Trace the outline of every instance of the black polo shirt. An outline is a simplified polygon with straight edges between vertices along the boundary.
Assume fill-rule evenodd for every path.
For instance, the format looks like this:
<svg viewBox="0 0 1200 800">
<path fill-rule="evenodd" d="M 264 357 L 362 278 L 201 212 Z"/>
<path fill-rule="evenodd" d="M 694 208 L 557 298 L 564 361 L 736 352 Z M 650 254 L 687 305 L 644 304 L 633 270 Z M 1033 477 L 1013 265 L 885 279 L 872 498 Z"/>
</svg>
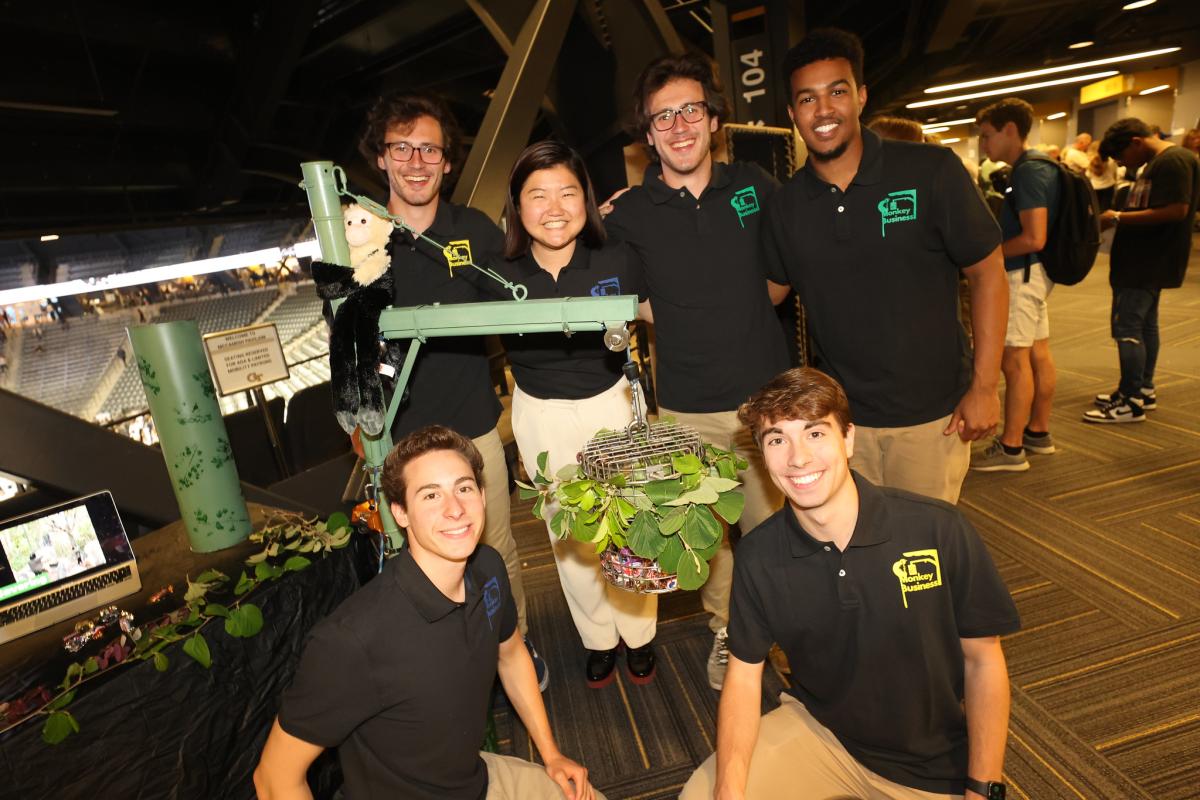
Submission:
<svg viewBox="0 0 1200 800">
<path fill-rule="evenodd" d="M 790 661 L 792 693 L 864 766 L 896 783 L 930 792 L 963 793 L 968 761 L 967 727 L 963 708 L 964 666 L 960 638 L 996 636 L 1019 630 L 1020 621 L 1013 602 L 978 534 L 957 509 L 943 502 L 891 488 L 877 487 L 854 473 L 860 505 L 856 527 L 845 552 L 804 532 L 790 506 L 785 506 L 741 541 L 734 566 L 728 644 L 735 657 L 752 664 L 764 661 L 772 642 L 778 642 Z"/>
<path fill-rule="evenodd" d="M 642 185 L 631 189 L 614 202 L 614 210 L 605 220 L 609 234 L 628 243 L 641 261 L 654 316 L 657 347 L 657 393 L 659 404 L 674 411 L 703 413 L 733 410 L 775 375 L 789 366 L 782 332 L 767 293 L 766 274 L 760 257 L 759 233 L 766 209 L 780 184 L 755 164 L 736 162 L 729 165 L 716 162 L 709 185 L 697 200 L 687 189 L 671 189 L 662 179 L 661 164 L 648 168 Z"/>
<path fill-rule="evenodd" d="M 844 192 L 818 177 L 810 162 L 784 185 L 768 209 L 764 246 L 768 275 L 777 282 L 792 284 L 804 302 L 818 365 L 841 383 L 849 399 L 855 423 L 871 427 L 902 427 L 929 422 L 951 413 L 970 384 L 974 365 L 959 317 L 958 270 L 981 261 L 1001 243 L 1001 231 L 955 152 L 940 146 L 885 140 L 864 127 L 862 133 L 864 148 L 858 173 Z"/>
<path fill-rule="evenodd" d="M 295 737 L 326 748 L 337 747 L 348 799 L 387 797 L 476 800 L 485 798 L 488 780 L 485 765 L 479 756 L 498 660 L 498 645 L 511 637 L 516 629 L 516 612 L 503 562 L 494 550 L 481 544 L 467 563 L 465 604 L 451 601 L 434 586 L 406 549 L 388 562 L 382 573 L 346 600 L 311 632 L 292 683 L 283 696 L 279 716 L 280 727 Z"/>
<path fill-rule="evenodd" d="M 570 338 L 561 333 L 506 335 L 502 338 L 517 386 L 531 396 L 544 399 L 586 399 L 609 389 L 622 376 L 621 369 L 626 360 L 626 353 L 609 351 L 603 342 L 603 331 L 575 333 Z M 529 255 L 494 265 L 495 269 L 510 280 L 527 286 L 529 300 L 614 295 L 637 295 L 640 302 L 646 298 L 640 266 L 628 248 L 621 244 L 611 244 L 595 250 L 577 241 L 572 258 L 555 279 Z M 498 288 L 509 300 L 512 296 L 497 283 Z"/>
<path fill-rule="evenodd" d="M 420 346 L 416 363 L 408 384 L 408 399 L 399 409 L 392 432 L 394 440 L 430 424 L 442 424 L 475 439 L 495 427 L 502 410 L 492 386 L 483 340 L 477 336 L 432 338 Z M 483 281 L 490 281 L 471 266 L 459 267 L 451 274 L 447 259 L 440 249 L 397 229 L 391 240 L 392 273 L 394 278 L 394 306 L 480 302 L 493 297 L 484 293 Z M 452 244 L 462 252 L 468 251 L 477 264 L 484 265 L 499 259 L 504 247 L 503 233 L 480 211 L 441 200 L 434 221 L 425 234 L 443 244 Z"/>
</svg>

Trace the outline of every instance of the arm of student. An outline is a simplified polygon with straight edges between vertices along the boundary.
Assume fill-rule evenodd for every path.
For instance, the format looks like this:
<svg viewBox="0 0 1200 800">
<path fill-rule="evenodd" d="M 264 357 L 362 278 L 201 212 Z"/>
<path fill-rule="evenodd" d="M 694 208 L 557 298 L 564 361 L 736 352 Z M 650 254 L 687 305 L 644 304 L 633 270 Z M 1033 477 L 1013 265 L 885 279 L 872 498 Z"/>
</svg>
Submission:
<svg viewBox="0 0 1200 800">
<path fill-rule="evenodd" d="M 322 752 L 324 748 L 288 734 L 275 719 L 258 764 L 253 775 L 253 781 L 259 800 L 311 800 L 312 795 L 307 783 L 306 774 L 309 767 Z"/>
<path fill-rule="evenodd" d="M 650 323 L 654 323 L 653 313 L 650 301 L 649 299 L 639 302 L 637 310 L 638 318 Z"/>
<path fill-rule="evenodd" d="M 961 270 L 968 280 L 971 302 L 971 318 L 974 337 L 974 371 L 971 385 L 955 409 L 949 424 L 943 433 L 947 435 L 957 433 L 963 441 L 972 441 L 984 438 L 994 431 L 1000 420 L 1000 403 L 998 393 L 999 375 L 1008 315 L 1008 286 L 1000 247 L 996 247 L 985 259 Z"/>
<path fill-rule="evenodd" d="M 602 218 L 607 217 L 613 211 L 613 202 L 623 194 L 629 191 L 631 187 L 625 187 L 618 190 L 611 195 L 602 203 L 597 207 L 600 213 Z"/>
<path fill-rule="evenodd" d="M 1119 225 L 1131 225 L 1135 226 L 1150 225 L 1178 222 L 1187 218 L 1189 207 L 1188 203 L 1171 203 L 1160 207 L 1140 210 L 1121 211 L 1107 210 L 1101 216 L 1102 227 L 1106 229 L 1115 223 L 1119 213 Z"/>
<path fill-rule="evenodd" d="M 743 662 L 731 653 L 719 703 L 717 731 L 717 745 L 716 800 L 741 800 L 745 795 L 750 763 L 758 735 L 761 713 L 761 694 L 762 678 L 765 662 L 753 663 Z"/>
<path fill-rule="evenodd" d="M 786 299 L 791 292 L 791 287 L 788 285 L 780 284 L 768 279 L 767 284 L 768 294 L 773 305 L 778 305 Z"/>
<path fill-rule="evenodd" d="M 968 733 L 968 777 L 984 782 L 1001 780 L 1009 719 L 1010 693 L 1006 664 L 999 637 L 960 638 L 964 657 L 964 702 Z M 966 791 L 966 800 L 983 800 L 977 793 Z"/>
<path fill-rule="evenodd" d="M 507 697 L 517 712 L 544 761 L 547 774 L 561 787 L 568 800 L 594 800 L 593 789 L 588 782 L 586 768 L 565 756 L 559 751 L 552 735 L 543 700 L 539 691 L 534 666 L 519 631 L 514 631 L 513 635 L 499 645 L 498 673 Z"/>
<path fill-rule="evenodd" d="M 1002 251 L 1004 257 L 1009 257 L 1041 252 L 1045 247 L 1047 236 L 1048 214 L 1047 208 L 1043 207 L 1024 209 L 1018 213 L 1021 225 L 1021 233 L 1003 242 Z"/>
</svg>

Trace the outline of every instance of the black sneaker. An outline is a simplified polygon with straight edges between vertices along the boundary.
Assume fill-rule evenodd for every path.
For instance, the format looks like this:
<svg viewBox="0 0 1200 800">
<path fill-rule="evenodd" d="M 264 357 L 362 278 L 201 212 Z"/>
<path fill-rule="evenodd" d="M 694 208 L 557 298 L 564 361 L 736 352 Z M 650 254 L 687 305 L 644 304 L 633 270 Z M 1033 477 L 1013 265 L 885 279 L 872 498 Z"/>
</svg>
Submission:
<svg viewBox="0 0 1200 800">
<path fill-rule="evenodd" d="M 656 667 L 656 658 L 652 642 L 637 648 L 629 648 L 626 653 L 627 667 L 631 681 L 636 684 L 641 685 L 649 684 L 654 678 Z"/>
<path fill-rule="evenodd" d="M 1101 407 L 1087 411 L 1083 415 L 1084 422 L 1107 424 L 1141 422 L 1145 421 L 1146 417 L 1140 396 L 1127 398 L 1118 392 L 1113 394 L 1109 403 Z"/>
<path fill-rule="evenodd" d="M 534 665 L 539 691 L 544 692 L 548 687 L 550 678 L 548 666 L 529 640 L 525 638 L 524 643 L 529 653 Z"/>
<path fill-rule="evenodd" d="M 1142 408 L 1147 411 L 1156 409 L 1156 393 L 1154 389 L 1147 391 L 1141 391 L 1141 397 L 1143 401 Z M 1103 407 L 1107 405 L 1111 402 L 1113 397 L 1119 395 L 1119 390 L 1115 390 L 1111 393 L 1107 394 L 1097 394 L 1094 398 L 1094 402 L 1097 407 Z"/>
<path fill-rule="evenodd" d="M 589 688 L 601 688 L 607 685 L 612 681 L 617 660 L 617 648 L 609 650 L 589 650 L 586 665 L 586 678 Z"/>
</svg>

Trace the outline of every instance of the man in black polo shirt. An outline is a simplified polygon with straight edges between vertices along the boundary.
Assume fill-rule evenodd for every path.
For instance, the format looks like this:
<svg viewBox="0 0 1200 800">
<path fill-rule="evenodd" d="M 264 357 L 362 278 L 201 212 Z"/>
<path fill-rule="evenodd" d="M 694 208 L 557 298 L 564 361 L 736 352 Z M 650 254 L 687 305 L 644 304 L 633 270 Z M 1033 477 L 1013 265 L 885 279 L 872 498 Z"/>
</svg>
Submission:
<svg viewBox="0 0 1200 800">
<path fill-rule="evenodd" d="M 771 305 L 787 296 L 787 287 L 769 285 L 760 260 L 759 229 L 769 199 L 779 183 L 755 164 L 713 162 L 713 138 L 729 109 L 710 64 L 701 56 L 689 54 L 658 59 L 644 69 L 634 90 L 634 129 L 647 143 L 652 161 L 641 184 L 618 197 L 605 221 L 610 234 L 628 243 L 643 263 L 656 337 L 657 393 L 660 413 L 696 429 L 706 441 L 735 452 L 750 463 L 740 475 L 745 506 L 739 525 L 746 534 L 778 508 L 781 500 L 762 468 L 759 452 L 736 417 L 736 407 L 765 381 L 788 365 L 782 333 Z M 726 542 L 711 563 L 710 577 L 700 593 L 715 636 L 708 667 L 710 685 L 720 689 L 726 656 L 725 640 L 732 554 Z"/>
<path fill-rule="evenodd" d="M 716 797 L 885 797 L 895 800 L 927 800 L 965 793 L 967 800 L 1003 798 L 1001 779 L 1009 708 L 1009 683 L 999 636 L 1019 629 L 1017 610 L 979 536 L 958 510 L 941 501 L 873 484 L 848 469 L 857 438 L 845 393 L 835 381 L 813 368 L 799 368 L 778 375 L 740 408 L 739 415 L 759 440 L 770 475 L 787 498 L 787 505 L 740 544 L 735 570 L 729 629 L 730 661 L 718 712 L 717 753 L 696 771 L 681 795 L 682 800 Z M 778 642 L 789 658 L 791 688 L 781 696 L 781 707 L 760 718 L 763 664 L 772 642 Z"/>
<path fill-rule="evenodd" d="M 1008 304 L 999 228 L 958 157 L 949 148 L 883 139 L 860 126 L 859 117 L 868 97 L 863 78 L 861 42 L 851 33 L 834 29 L 814 30 L 784 58 L 784 76 L 789 86 L 789 112 L 809 151 L 808 162 L 774 197 L 765 226 L 768 276 L 794 286 L 805 305 L 817 364 L 844 385 L 859 426 L 853 468 L 873 482 L 956 502 L 970 459 L 970 442 L 990 435 L 1000 420 L 998 386 Z M 961 272 L 970 284 L 974 352 L 973 359 L 959 317 L 958 283 Z"/>
<path fill-rule="evenodd" d="M 408 547 L 386 564 L 383 571 L 314 628 L 255 772 L 255 786 L 260 799 L 311 797 L 304 775 L 325 748 L 338 747 L 347 798 L 398 798 L 511 800 L 601 797 L 587 783 L 587 770 L 560 753 L 552 736 L 531 659 L 516 628 L 516 612 L 503 562 L 492 548 L 478 544 L 484 520 L 484 463 L 472 440 L 445 427 L 431 426 L 408 435 L 395 446 L 384 464 L 383 481 L 396 521 L 408 531 Z M 518 759 L 479 752 L 496 674 L 545 762 L 545 768 Z"/>
<path fill-rule="evenodd" d="M 458 256 L 481 263 L 503 252 L 503 234 L 481 211 L 441 201 L 442 182 L 458 163 L 461 135 L 456 121 L 443 100 L 423 94 L 391 94 L 382 96 L 370 110 L 358 151 L 385 173 L 389 187 L 388 209 L 414 230 L 453 248 Z M 446 425 L 471 437 L 483 455 L 488 483 L 493 489 L 483 540 L 503 556 L 517 606 L 519 628 L 524 636 L 527 630 L 525 593 L 515 541 L 511 532 L 509 496 L 499 488 L 508 485 L 503 445 L 496 427 L 502 409 L 492 387 L 483 341 L 477 337 L 439 337 L 423 344 L 407 387 L 408 398 L 398 413 L 392 435 L 396 439 L 429 424 Z M 396 306 L 474 302 L 493 299 L 481 291 L 481 274 L 469 267 L 452 270 L 442 250 L 397 229 L 391 239 L 391 262 Z M 550 679 L 545 664 L 531 647 L 543 690 Z"/>
</svg>

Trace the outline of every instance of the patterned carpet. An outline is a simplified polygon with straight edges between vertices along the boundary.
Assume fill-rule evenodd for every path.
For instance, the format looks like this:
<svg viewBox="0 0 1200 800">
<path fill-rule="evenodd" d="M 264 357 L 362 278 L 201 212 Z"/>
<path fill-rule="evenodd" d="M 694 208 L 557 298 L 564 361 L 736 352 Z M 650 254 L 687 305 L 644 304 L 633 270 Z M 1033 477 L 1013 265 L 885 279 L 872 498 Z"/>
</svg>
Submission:
<svg viewBox="0 0 1200 800">
<path fill-rule="evenodd" d="M 1163 344 L 1157 379 L 1159 406 L 1144 424 L 1093 426 L 1079 419 L 1095 393 L 1111 391 L 1117 380 L 1116 351 L 1108 333 L 1109 294 L 1105 254 L 1083 285 L 1057 288 L 1051 297 L 1051 341 L 1059 376 L 1052 431 L 1059 453 L 1033 457 L 1029 472 L 969 475 L 960 505 L 984 537 L 1021 612 L 1024 628 L 1004 641 L 1014 688 L 1006 771 L 1010 797 L 1019 800 L 1181 800 L 1200 797 L 1200 262 L 1194 250 L 1189 280 L 1183 289 L 1165 292 L 1159 317 Z M 622 678 L 600 691 L 588 690 L 582 679 L 582 650 L 563 601 L 543 527 L 529 517 L 529 505 L 514 503 L 514 527 L 525 562 L 532 636 L 554 672 L 546 703 L 562 750 L 587 764 L 595 782 L 612 800 L 674 798 L 692 770 L 714 748 L 717 693 L 708 688 L 704 668 L 712 638 L 694 593 L 666 597 L 660 608 L 658 678 L 641 688 Z M 496 717 L 504 751 L 537 758 L 519 721 L 504 711 Z M 773 706 L 783 679 L 769 669 L 764 687 L 764 710 Z"/>
</svg>

